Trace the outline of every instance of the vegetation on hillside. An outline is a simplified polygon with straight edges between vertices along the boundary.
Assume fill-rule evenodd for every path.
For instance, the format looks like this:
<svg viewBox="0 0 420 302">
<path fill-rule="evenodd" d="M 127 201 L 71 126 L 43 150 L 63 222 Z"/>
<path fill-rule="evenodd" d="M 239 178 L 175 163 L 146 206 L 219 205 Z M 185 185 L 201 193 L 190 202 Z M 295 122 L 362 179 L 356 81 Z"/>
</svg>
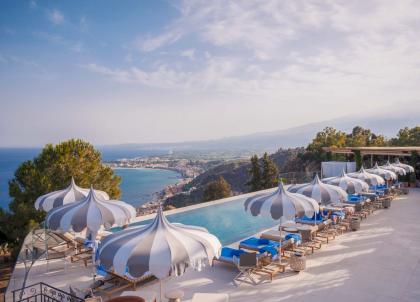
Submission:
<svg viewBox="0 0 420 302">
<path fill-rule="evenodd" d="M 254 154 L 251 158 L 251 168 L 248 169 L 248 171 L 251 176 L 250 180 L 247 182 L 247 186 L 249 186 L 251 192 L 257 191 L 262 189 L 262 182 L 261 169 L 258 156 Z"/>
<path fill-rule="evenodd" d="M 119 186 L 121 179 L 113 173 L 112 169 L 101 164 L 101 154 L 90 144 L 81 140 L 72 139 L 61 143 L 54 146 L 50 144 L 46 145 L 39 155 L 32 160 L 26 161 L 19 166 L 15 172 L 14 177 L 9 183 L 9 193 L 12 199 L 9 205 L 10 212 L 0 212 L 0 232 L 6 234 L 8 243 L 13 247 L 15 252 L 19 249 L 25 237 L 30 230 L 38 226 L 44 219 L 46 213 L 35 209 L 34 204 L 36 198 L 49 192 L 62 189 L 68 186 L 72 177 L 74 177 L 76 183 L 82 187 L 88 188 L 92 185 L 97 189 L 104 190 L 109 194 L 111 198 L 119 198 L 120 194 Z"/>
<path fill-rule="evenodd" d="M 251 157 L 251 168 L 247 170 L 251 176 L 250 180 L 247 183 L 251 192 L 274 187 L 278 185 L 279 179 L 278 177 L 279 173 L 278 167 L 275 162 L 271 159 L 267 153 L 264 153 L 263 157 L 260 159 L 255 155 Z"/>
<path fill-rule="evenodd" d="M 208 201 L 220 199 L 230 197 L 232 194 L 231 187 L 227 181 L 221 176 L 216 180 L 208 183 L 205 188 L 204 191 L 203 197 L 204 201 Z"/>
<path fill-rule="evenodd" d="M 186 186 L 186 189 L 191 190 L 191 194 L 180 194 L 168 199 L 166 204 L 177 207 L 203 202 L 203 191 L 207 184 L 221 176 L 231 185 L 234 194 L 238 194 L 250 191 L 254 191 L 275 186 L 278 180 L 268 181 L 264 181 L 263 162 L 265 156 L 267 165 L 269 158 L 281 174 L 294 173 L 305 173 L 309 175 L 320 171 L 321 162 L 327 160 L 350 160 L 363 161 L 360 156 L 333 155 L 323 151 L 322 147 L 350 147 L 373 146 L 420 146 L 420 127 L 408 128 L 400 129 L 395 138 L 387 139 L 382 135 L 373 132 L 369 129 L 365 129 L 359 126 L 355 126 L 349 134 L 330 127 L 328 127 L 317 133 L 313 139 L 306 148 L 281 149 L 270 155 L 263 156 L 260 160 L 257 155 L 253 155 L 249 161 L 240 161 L 232 162 L 215 167 L 207 171 L 193 180 L 190 184 Z M 412 156 L 413 165 L 417 164 L 417 156 Z M 274 173 L 270 171 L 265 177 L 270 174 L 273 177 Z M 270 169 L 274 168 L 270 165 Z"/>
</svg>

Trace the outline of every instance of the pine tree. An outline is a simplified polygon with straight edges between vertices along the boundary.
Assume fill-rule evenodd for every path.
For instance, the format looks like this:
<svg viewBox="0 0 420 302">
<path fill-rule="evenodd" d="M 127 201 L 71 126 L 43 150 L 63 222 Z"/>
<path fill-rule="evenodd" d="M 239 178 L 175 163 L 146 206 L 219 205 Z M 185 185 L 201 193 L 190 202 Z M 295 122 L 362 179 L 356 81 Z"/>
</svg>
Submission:
<svg viewBox="0 0 420 302">
<path fill-rule="evenodd" d="M 207 201 L 215 200 L 224 198 L 229 197 L 232 195 L 231 187 L 229 183 L 222 177 L 224 176 L 220 176 L 217 180 L 209 182 L 206 186 L 204 192 L 204 200 Z"/>
<path fill-rule="evenodd" d="M 101 164 L 101 154 L 89 143 L 76 138 L 56 145 L 47 144 L 43 149 L 33 160 L 23 162 L 16 170 L 13 178 L 9 183 L 9 193 L 12 198 L 9 208 L 10 212 L 0 212 L 0 232 L 7 235 L 7 241 L 13 248 L 14 254 L 18 252 L 25 237 L 30 230 L 39 226 L 44 219 L 46 213 L 35 209 L 34 202 L 38 196 L 67 187 L 72 176 L 81 187 L 88 187 L 92 185 L 97 189 L 106 191 L 112 199 L 120 196 L 120 186 L 121 178 L 115 174 L 111 168 Z"/>
<path fill-rule="evenodd" d="M 259 164 L 259 160 L 257 155 L 253 155 L 251 158 L 251 167 L 248 171 L 251 176 L 250 180 L 247 182 L 247 186 L 251 187 L 250 188 L 250 192 L 252 192 L 257 191 L 262 189 L 262 187 L 261 168 Z"/>
<path fill-rule="evenodd" d="M 263 156 L 262 160 L 263 164 L 262 181 L 262 188 L 265 189 L 272 188 L 278 185 L 279 180 L 278 175 L 279 172 L 277 166 L 270 158 L 266 152 Z"/>
</svg>

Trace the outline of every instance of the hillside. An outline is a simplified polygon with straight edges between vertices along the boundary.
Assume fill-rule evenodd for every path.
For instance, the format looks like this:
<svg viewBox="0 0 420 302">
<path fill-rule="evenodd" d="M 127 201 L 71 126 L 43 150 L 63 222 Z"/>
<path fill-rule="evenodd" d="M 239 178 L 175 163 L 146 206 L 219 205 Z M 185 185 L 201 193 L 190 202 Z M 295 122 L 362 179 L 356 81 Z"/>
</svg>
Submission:
<svg viewBox="0 0 420 302">
<path fill-rule="evenodd" d="M 361 113 L 359 116 L 346 116 L 331 120 L 314 123 L 305 124 L 301 126 L 285 129 L 267 132 L 262 132 L 246 135 L 226 137 L 218 139 L 175 143 L 145 144 L 129 144 L 109 146 L 102 146 L 101 149 L 124 150 L 130 150 L 140 152 L 143 150 L 169 150 L 177 152 L 199 153 L 203 151 L 207 154 L 210 152 L 216 152 L 215 157 L 220 158 L 220 153 L 227 153 L 231 156 L 238 153 L 245 154 L 252 152 L 261 154 L 263 152 L 273 153 L 280 148 L 294 148 L 304 146 L 308 144 L 318 131 L 320 131 L 328 125 L 342 131 L 349 132 L 356 125 L 372 130 L 375 133 L 380 133 L 387 137 L 394 137 L 399 129 L 407 126 L 410 127 L 420 124 L 420 116 L 419 109 L 414 108 L 411 113 L 399 113 L 397 109 L 389 112 L 379 113 L 369 115 Z"/>
<path fill-rule="evenodd" d="M 247 192 L 249 189 L 246 184 L 249 179 L 249 175 L 248 171 L 250 167 L 250 160 L 238 160 L 219 165 L 210 169 L 197 177 L 184 188 L 185 191 L 191 190 L 191 194 L 180 194 L 166 200 L 166 204 L 178 207 L 201 202 L 206 184 L 217 179 L 221 176 L 230 184 L 234 194 L 239 194 Z M 270 155 L 270 158 L 275 162 L 281 172 L 297 171 L 289 169 L 295 169 L 295 165 L 302 167 L 303 164 L 298 157 L 299 152 L 303 152 L 304 148 L 295 148 L 291 149 L 282 149 Z"/>
</svg>

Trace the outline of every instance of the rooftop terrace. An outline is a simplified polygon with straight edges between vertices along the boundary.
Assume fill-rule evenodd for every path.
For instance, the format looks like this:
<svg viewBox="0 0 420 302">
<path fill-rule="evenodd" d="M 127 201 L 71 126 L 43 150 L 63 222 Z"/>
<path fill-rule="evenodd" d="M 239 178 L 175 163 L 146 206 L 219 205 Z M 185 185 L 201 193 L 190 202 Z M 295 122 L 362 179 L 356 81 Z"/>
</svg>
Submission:
<svg viewBox="0 0 420 302">
<path fill-rule="evenodd" d="M 216 293 L 227 293 L 230 301 L 314 301 L 356 301 L 360 302 L 367 301 L 420 301 L 420 193 L 420 189 L 412 189 L 408 195 L 398 197 L 393 201 L 390 209 L 377 211 L 363 220 L 361 230 L 343 234 L 308 257 L 307 269 L 299 274 L 292 272 L 278 275 L 272 282 L 265 281 L 255 286 L 246 283 L 236 286 L 231 282 L 238 271 L 234 268 L 217 262 L 213 268 L 208 268 L 201 272 L 189 271 L 181 277 L 169 279 L 165 283 L 165 290 L 175 288 L 185 291 L 184 301 L 189 301 L 195 292 Z M 37 261 L 29 273 L 27 284 L 43 282 L 67 291 L 69 285 L 85 288 L 92 281 L 92 267 L 85 268 L 82 264 L 66 263 L 61 260 L 48 261 Z M 10 290 L 21 283 L 18 276 L 22 276 L 23 265 L 16 265 L 15 278 L 11 280 L 8 293 L 10 298 Z M 138 289 L 139 293 L 159 292 L 158 283 L 154 282 Z"/>
</svg>

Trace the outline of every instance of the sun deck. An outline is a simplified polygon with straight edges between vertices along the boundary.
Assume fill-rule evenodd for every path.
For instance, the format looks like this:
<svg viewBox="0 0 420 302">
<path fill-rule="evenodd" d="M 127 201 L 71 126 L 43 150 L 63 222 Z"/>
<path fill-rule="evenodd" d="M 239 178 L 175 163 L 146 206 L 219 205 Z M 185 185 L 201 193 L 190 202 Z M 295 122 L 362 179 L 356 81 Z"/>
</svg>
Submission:
<svg viewBox="0 0 420 302">
<path fill-rule="evenodd" d="M 212 268 L 208 268 L 201 272 L 189 271 L 181 277 L 175 277 L 164 282 L 165 290 L 172 288 L 182 289 L 185 293 L 184 301 L 189 301 L 195 292 L 215 293 L 227 293 L 230 301 L 324 301 L 383 301 L 420 301 L 420 193 L 420 189 L 412 189 L 409 195 L 399 197 L 394 200 L 390 209 L 377 211 L 364 220 L 360 231 L 344 233 L 308 257 L 306 270 L 298 274 L 290 272 L 278 275 L 271 283 L 266 280 L 255 286 L 246 283 L 236 286 L 231 282 L 237 272 L 233 267 L 217 263 Z M 49 261 L 48 267 L 46 261 L 37 261 L 29 272 L 27 284 L 33 284 L 41 281 L 68 292 L 70 285 L 83 288 L 89 285 L 92 280 L 93 267 L 84 268 L 83 264 L 66 263 L 62 260 Z M 17 265 L 14 274 L 15 278 L 11 280 L 7 297 L 10 299 L 10 290 L 22 283 L 22 265 Z M 154 282 L 146 286 L 137 288 L 139 292 L 159 292 L 158 282 Z"/>
</svg>

